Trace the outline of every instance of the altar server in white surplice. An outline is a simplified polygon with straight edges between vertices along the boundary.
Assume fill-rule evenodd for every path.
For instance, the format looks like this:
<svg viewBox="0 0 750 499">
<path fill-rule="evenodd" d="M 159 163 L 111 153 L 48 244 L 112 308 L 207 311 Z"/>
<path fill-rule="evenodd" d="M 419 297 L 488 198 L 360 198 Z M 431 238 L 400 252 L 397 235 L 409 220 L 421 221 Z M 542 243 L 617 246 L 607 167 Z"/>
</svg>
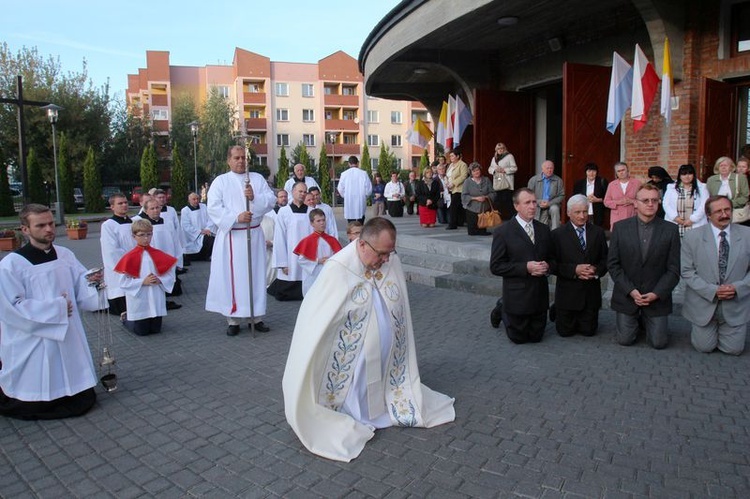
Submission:
<svg viewBox="0 0 750 499">
<path fill-rule="evenodd" d="M 185 241 L 184 257 L 185 265 L 195 260 L 208 260 L 211 256 L 216 229 L 216 225 L 209 218 L 206 205 L 200 202 L 200 196 L 192 191 L 188 196 L 188 205 L 182 208 L 181 212 L 180 221 L 181 227 Z"/>
<path fill-rule="evenodd" d="M 344 216 L 348 222 L 358 220 L 363 223 L 365 218 L 367 200 L 372 192 L 372 183 L 367 173 L 359 168 L 359 159 L 355 156 L 350 156 L 348 160 L 349 168 L 341 174 L 338 186 L 338 191 L 344 199 Z"/>
<path fill-rule="evenodd" d="M 277 300 L 282 301 L 302 300 L 302 280 L 304 276 L 293 250 L 301 240 L 312 232 L 308 215 L 309 208 L 304 202 L 307 190 L 306 184 L 299 182 L 292 187 L 292 200 L 287 206 L 280 208 L 276 216 L 274 232 L 273 257 L 274 267 L 278 269 L 275 283 L 271 286 L 270 291 Z"/>
<path fill-rule="evenodd" d="M 165 191 L 161 189 L 155 189 L 153 196 L 159 203 L 160 207 L 160 217 L 164 220 L 164 224 L 171 230 L 174 236 L 174 243 L 175 253 L 173 254 L 178 260 L 177 266 L 178 273 L 182 273 L 179 269 L 183 268 L 183 256 L 186 244 L 185 235 L 181 228 L 176 210 L 171 206 L 167 205 L 167 195 Z"/>
<path fill-rule="evenodd" d="M 341 250 L 341 245 L 336 238 L 326 233 L 327 222 L 325 213 L 320 208 L 314 208 L 309 213 L 309 219 L 313 232 L 309 235 L 301 240 L 294 250 L 294 254 L 297 255 L 298 262 L 304 274 L 302 285 L 302 291 L 304 297 L 308 291 L 320 273 L 325 263 L 332 255 Z"/>
<path fill-rule="evenodd" d="M 431 427 L 455 420 L 454 399 L 430 389 L 421 383 L 416 356 L 409 302 L 403 270 L 395 251 L 397 230 L 389 220 L 377 216 L 365 224 L 360 237 L 328 260 L 300 307 L 282 383 L 286 418 L 304 446 L 313 453 L 332 460 L 349 461 L 357 457 L 376 429 L 394 426 L 413 427 Z"/>
<path fill-rule="evenodd" d="M 260 225 L 263 215 L 273 208 L 275 200 L 274 193 L 260 174 L 253 172 L 246 173 L 246 159 L 244 147 L 234 146 L 229 149 L 227 161 L 231 171 L 218 176 L 212 183 L 208 193 L 208 214 L 218 229 L 215 240 L 211 263 L 211 268 L 206 301 L 206 310 L 219 313 L 226 317 L 229 325 L 227 332 L 228 336 L 237 336 L 241 322 L 255 321 L 255 331 L 266 332 L 271 329 L 260 320 L 266 314 L 265 241 Z M 252 284 L 249 279 L 248 232 L 249 230 L 252 261 Z M 250 300 L 250 284 L 253 290 L 253 312 L 255 317 L 251 319 Z M 249 211 L 245 204 L 249 199 Z M 251 184 L 246 187 L 247 179 Z"/>
<path fill-rule="evenodd" d="M 109 201 L 113 216 L 102 223 L 100 241 L 102 259 L 104 270 L 104 278 L 107 283 L 106 291 L 109 304 L 109 313 L 119 317 L 126 309 L 125 293 L 119 286 L 119 279 L 114 271 L 114 267 L 123 255 L 132 249 L 135 245 L 131 232 L 132 221 L 128 215 L 129 206 L 126 196 L 120 192 L 109 197 Z"/>
<path fill-rule="evenodd" d="M 338 228 L 333 210 L 331 206 L 322 202 L 321 192 L 319 187 L 313 187 L 308 189 L 309 193 L 313 194 L 314 207 L 323 211 L 326 218 L 326 223 L 325 232 L 329 235 L 335 238 L 338 238 Z"/>
<path fill-rule="evenodd" d="M 96 311 L 99 307 L 99 297 L 96 288 L 89 286 L 85 269 L 70 250 L 52 244 L 55 239 L 55 224 L 51 211 L 45 205 L 31 204 L 24 207 L 20 214 L 22 232 L 29 238 L 29 243 L 0 260 L 0 357 L 2 364 L 0 371 L 0 415 L 22 419 L 53 419 L 78 416 L 87 412 L 95 403 L 96 375 L 79 310 Z"/>
</svg>

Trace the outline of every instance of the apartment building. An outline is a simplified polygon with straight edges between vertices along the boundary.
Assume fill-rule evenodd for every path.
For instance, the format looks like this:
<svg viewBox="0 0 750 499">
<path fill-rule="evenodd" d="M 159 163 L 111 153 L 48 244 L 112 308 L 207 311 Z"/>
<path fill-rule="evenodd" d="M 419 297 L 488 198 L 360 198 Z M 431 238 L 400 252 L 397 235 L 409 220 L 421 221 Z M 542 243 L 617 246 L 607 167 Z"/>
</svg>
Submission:
<svg viewBox="0 0 750 499">
<path fill-rule="evenodd" d="M 171 66 L 168 51 L 146 51 L 146 67 L 128 76 L 127 102 L 129 108 L 151 119 L 157 149 L 168 151 L 172 98 L 182 93 L 191 94 L 198 105 L 204 103 L 213 87 L 235 107 L 234 133 L 238 140 L 245 138 L 251 142 L 262 163 L 268 165 L 272 173 L 276 173 L 281 147 L 286 147 L 288 156 L 297 144 L 304 143 L 311 157 L 317 163 L 321 148 L 325 148 L 329 161 L 341 162 L 352 155 L 360 157 L 365 142 L 369 148 L 373 169 L 377 169 L 377 161 L 382 146 L 387 145 L 403 169 L 418 163 L 424 149 L 408 143 L 408 135 L 417 117 L 433 128 L 432 117 L 420 102 L 396 101 L 366 96 L 356 60 L 340 50 L 314 63 L 273 62 L 267 57 L 236 47 L 231 65 L 208 65 L 201 67 Z M 433 144 L 429 144 L 429 155 L 434 158 Z"/>
</svg>

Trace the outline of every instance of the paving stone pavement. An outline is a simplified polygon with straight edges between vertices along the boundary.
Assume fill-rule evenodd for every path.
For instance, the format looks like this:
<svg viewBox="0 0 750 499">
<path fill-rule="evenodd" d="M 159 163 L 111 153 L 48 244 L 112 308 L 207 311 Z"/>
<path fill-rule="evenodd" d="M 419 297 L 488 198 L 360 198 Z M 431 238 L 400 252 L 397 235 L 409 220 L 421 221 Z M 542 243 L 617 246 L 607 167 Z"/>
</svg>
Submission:
<svg viewBox="0 0 750 499">
<path fill-rule="evenodd" d="M 254 339 L 244 327 L 239 337 L 226 337 L 223 318 L 203 311 L 209 263 L 195 262 L 183 279 L 184 295 L 176 299 L 184 308 L 169 313 L 161 335 L 139 338 L 122 329 L 113 317 L 119 389 L 110 395 L 100 390 L 97 405 L 86 417 L 33 423 L 0 418 L 0 497 L 341 497 L 535 497 L 676 497 L 748 497 L 750 493 L 750 422 L 749 353 L 739 357 L 696 353 L 689 344 L 688 324 L 678 316 L 670 319 L 672 338 L 669 348 L 657 352 L 642 342 L 628 348 L 613 344 L 614 315 L 608 311 L 601 313 L 600 333 L 592 338 L 559 338 L 550 324 L 542 344 L 517 346 L 488 324 L 493 298 L 409 284 L 421 378 L 429 387 L 456 397 L 456 422 L 431 429 L 387 429 L 377 431 L 359 458 L 350 463 L 331 462 L 306 452 L 284 420 L 281 379 L 299 303 L 270 302 L 266 322 L 273 330 Z M 68 241 L 63 235 L 57 242 L 72 249 L 87 267 L 99 263 L 97 225 L 93 225 L 87 241 Z M 86 314 L 90 344 L 97 349 L 96 314 Z"/>
</svg>

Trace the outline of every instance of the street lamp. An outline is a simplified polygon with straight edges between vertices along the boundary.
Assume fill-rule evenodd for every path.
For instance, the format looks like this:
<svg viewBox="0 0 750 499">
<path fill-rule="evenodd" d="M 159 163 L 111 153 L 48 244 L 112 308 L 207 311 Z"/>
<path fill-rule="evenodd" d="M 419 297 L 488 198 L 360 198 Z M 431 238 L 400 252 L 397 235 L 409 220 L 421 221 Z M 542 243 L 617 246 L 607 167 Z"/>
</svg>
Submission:
<svg viewBox="0 0 750 499">
<path fill-rule="evenodd" d="M 60 184 L 56 146 L 56 125 L 58 118 L 58 111 L 63 109 L 63 108 L 54 104 L 49 104 L 40 108 L 46 110 L 48 118 L 52 126 L 53 148 L 53 152 L 55 179 L 56 201 L 54 209 L 55 215 L 55 222 L 58 226 L 64 224 L 64 213 L 63 204 L 60 198 Z"/>
<path fill-rule="evenodd" d="M 332 153 L 332 157 L 331 166 L 329 170 L 329 174 L 331 179 L 332 197 L 332 207 L 336 208 L 336 196 L 335 169 L 335 144 L 337 136 L 337 133 L 329 133 L 328 137 L 331 144 Z"/>
<path fill-rule="evenodd" d="M 198 185 L 197 168 L 197 138 L 200 125 L 199 121 L 193 121 L 188 124 L 191 131 L 193 139 L 194 151 L 194 192 L 198 193 L 199 191 Z"/>
</svg>

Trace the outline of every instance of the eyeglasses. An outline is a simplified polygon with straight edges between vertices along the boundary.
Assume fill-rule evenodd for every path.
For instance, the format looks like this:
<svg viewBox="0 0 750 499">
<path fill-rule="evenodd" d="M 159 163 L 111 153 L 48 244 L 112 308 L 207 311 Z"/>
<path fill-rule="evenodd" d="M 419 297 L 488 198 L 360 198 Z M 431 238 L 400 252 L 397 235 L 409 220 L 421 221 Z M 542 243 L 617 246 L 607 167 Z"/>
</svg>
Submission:
<svg viewBox="0 0 750 499">
<path fill-rule="evenodd" d="M 379 259 L 382 259 L 387 258 L 396 254 L 397 254 L 396 250 L 394 249 L 393 251 L 387 252 L 380 252 L 375 249 L 368 241 L 364 240 L 361 240 L 370 247 L 376 254 Z"/>
<path fill-rule="evenodd" d="M 135 236 L 138 237 L 144 238 L 145 237 L 152 237 L 153 235 L 153 233 L 136 233 Z"/>
<path fill-rule="evenodd" d="M 637 199 L 635 200 L 645 204 L 657 204 L 661 201 L 659 200 L 661 199 L 655 198 Z"/>
</svg>

